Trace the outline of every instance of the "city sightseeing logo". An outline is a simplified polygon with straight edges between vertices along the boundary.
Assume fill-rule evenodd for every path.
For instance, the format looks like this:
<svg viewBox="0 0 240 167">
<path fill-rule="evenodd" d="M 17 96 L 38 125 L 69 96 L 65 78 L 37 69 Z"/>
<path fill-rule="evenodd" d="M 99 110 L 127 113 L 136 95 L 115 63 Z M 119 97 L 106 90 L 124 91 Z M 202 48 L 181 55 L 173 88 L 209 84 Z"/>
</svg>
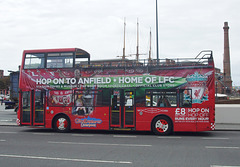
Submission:
<svg viewBox="0 0 240 167">
<path fill-rule="evenodd" d="M 197 72 L 196 72 L 192 75 L 188 75 L 186 79 L 188 82 L 204 81 L 208 81 L 207 80 L 208 77 L 204 75 L 202 75 Z"/>
<path fill-rule="evenodd" d="M 87 117 L 89 118 L 82 118 L 84 119 L 77 118 L 75 119 L 75 123 L 78 124 L 80 124 L 81 127 L 87 127 L 88 128 L 95 127 L 98 125 L 96 124 L 101 124 L 102 122 L 102 120 L 100 119 L 93 118 Z"/>
</svg>

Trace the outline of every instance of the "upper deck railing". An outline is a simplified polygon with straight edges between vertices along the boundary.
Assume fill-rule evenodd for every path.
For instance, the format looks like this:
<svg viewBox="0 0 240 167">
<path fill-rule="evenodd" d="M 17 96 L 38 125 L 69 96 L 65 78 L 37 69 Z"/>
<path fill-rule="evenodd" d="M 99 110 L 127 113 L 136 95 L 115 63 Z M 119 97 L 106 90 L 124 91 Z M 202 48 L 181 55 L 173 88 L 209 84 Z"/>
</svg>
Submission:
<svg viewBox="0 0 240 167">
<path fill-rule="evenodd" d="M 130 67 L 134 66 L 153 67 L 161 67 L 188 66 L 213 66 L 213 60 L 212 51 L 208 50 L 204 51 L 202 51 L 194 58 L 189 58 L 161 59 L 160 58 L 159 63 L 157 63 L 157 59 L 141 59 L 137 61 L 137 60 L 126 59 L 124 60 L 120 59 L 104 60 L 92 60 L 88 66 L 87 63 L 87 62 L 81 64 L 81 67 L 86 67 L 84 68 L 91 67 Z"/>
<path fill-rule="evenodd" d="M 67 51 L 60 49 L 57 50 L 41 50 L 25 51 L 23 61 L 23 69 L 42 69 L 46 68 L 49 69 L 53 68 L 57 69 L 66 68 L 114 68 L 118 67 L 119 68 L 135 67 L 139 66 L 144 67 L 162 68 L 169 67 L 190 67 L 188 68 L 204 66 L 205 67 L 214 67 L 212 52 L 211 50 L 202 51 L 194 58 L 180 58 L 162 59 L 158 60 L 154 59 L 142 59 L 138 60 L 130 59 L 117 59 L 95 60 L 90 60 L 90 55 L 78 51 L 81 49 L 68 49 Z"/>
</svg>

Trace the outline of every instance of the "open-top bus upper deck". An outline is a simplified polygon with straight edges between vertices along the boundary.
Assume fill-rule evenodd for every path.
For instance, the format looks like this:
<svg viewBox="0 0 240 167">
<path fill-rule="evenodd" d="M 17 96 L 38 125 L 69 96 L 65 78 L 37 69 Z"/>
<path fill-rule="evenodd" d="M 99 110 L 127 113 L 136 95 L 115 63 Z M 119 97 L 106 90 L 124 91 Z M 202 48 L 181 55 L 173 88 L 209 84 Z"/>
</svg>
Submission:
<svg viewBox="0 0 240 167">
<path fill-rule="evenodd" d="M 181 68 L 182 67 L 190 67 L 194 68 L 194 67 L 198 68 L 200 67 L 204 68 L 213 67 L 213 62 L 212 51 L 203 51 L 198 54 L 195 58 L 180 58 L 162 59 L 156 60 L 158 59 L 144 59 L 140 60 L 122 59 L 116 59 L 94 60 L 90 60 L 90 54 L 82 49 L 74 48 L 67 48 L 63 49 L 49 49 L 29 50 L 25 50 L 23 54 L 22 63 L 24 69 L 30 69 L 53 68 L 84 68 L 89 67 L 93 68 L 93 67 L 97 68 L 102 67 L 114 68 L 119 67 L 135 67 L 139 66 L 144 67 L 155 67 L 160 68 L 177 67 Z M 34 59 L 36 61 L 30 61 Z M 60 61 L 57 64 L 57 60 Z"/>
</svg>

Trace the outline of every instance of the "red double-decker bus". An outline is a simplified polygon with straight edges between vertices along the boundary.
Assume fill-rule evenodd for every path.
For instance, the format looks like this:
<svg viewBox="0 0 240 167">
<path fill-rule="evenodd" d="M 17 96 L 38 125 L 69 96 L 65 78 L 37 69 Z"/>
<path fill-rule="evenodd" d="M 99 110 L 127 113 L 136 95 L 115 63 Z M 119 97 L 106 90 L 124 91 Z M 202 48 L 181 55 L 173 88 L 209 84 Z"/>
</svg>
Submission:
<svg viewBox="0 0 240 167">
<path fill-rule="evenodd" d="M 46 128 L 53 128 L 60 132 L 66 132 L 72 129 L 107 130 L 153 131 L 155 134 L 164 135 L 179 131 L 189 131 L 193 132 L 214 130 L 215 126 L 215 110 L 214 65 L 212 51 L 202 51 L 196 58 L 178 59 L 152 60 L 125 60 L 119 59 L 112 60 L 90 61 L 90 54 L 82 49 L 74 48 L 62 49 L 25 50 L 23 53 L 19 85 L 19 99 L 18 124 L 22 126 L 42 126 Z"/>
</svg>

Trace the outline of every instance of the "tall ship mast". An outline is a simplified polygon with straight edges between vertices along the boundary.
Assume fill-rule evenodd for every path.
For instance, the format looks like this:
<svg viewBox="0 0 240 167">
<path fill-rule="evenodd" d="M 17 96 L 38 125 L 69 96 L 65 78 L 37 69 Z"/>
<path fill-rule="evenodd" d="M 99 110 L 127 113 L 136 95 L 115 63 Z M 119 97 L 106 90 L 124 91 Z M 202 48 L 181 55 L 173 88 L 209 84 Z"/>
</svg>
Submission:
<svg viewBox="0 0 240 167">
<path fill-rule="evenodd" d="M 126 58 L 125 53 L 125 47 L 126 41 L 125 43 L 126 38 L 125 40 L 126 28 L 126 18 L 124 18 L 124 40 L 123 49 L 123 53 L 122 60 L 125 60 L 125 56 Z"/>
<path fill-rule="evenodd" d="M 152 36 L 151 31 L 151 27 L 150 30 L 150 43 L 149 54 L 149 58 L 148 59 L 150 63 L 151 60 L 151 40 Z"/>
</svg>

